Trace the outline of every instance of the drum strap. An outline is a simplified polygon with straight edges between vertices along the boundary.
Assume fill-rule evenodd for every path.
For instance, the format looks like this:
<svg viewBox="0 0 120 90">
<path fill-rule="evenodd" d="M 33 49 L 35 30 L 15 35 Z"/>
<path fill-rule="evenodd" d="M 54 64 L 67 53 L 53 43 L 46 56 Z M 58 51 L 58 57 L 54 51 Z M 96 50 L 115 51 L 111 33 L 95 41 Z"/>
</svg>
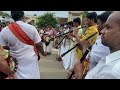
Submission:
<svg viewBox="0 0 120 90">
<path fill-rule="evenodd" d="M 39 61 L 40 57 L 37 50 L 36 45 L 27 35 L 19 26 L 16 22 L 13 23 L 8 25 L 9 28 L 12 33 L 22 42 L 28 45 L 30 45 L 34 46 L 34 50 L 36 54 L 37 56 L 38 54 L 38 59 Z"/>
</svg>

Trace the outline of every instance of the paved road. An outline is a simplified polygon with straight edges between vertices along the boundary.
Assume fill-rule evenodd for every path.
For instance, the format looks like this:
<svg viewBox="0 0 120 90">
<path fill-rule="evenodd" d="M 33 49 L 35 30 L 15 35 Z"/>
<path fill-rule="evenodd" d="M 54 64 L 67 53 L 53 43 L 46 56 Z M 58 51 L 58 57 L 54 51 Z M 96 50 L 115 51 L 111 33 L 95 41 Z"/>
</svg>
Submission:
<svg viewBox="0 0 120 90">
<path fill-rule="evenodd" d="M 41 76 L 41 79 L 67 79 L 67 75 L 68 71 L 63 68 L 62 63 L 63 62 L 58 62 L 56 59 L 57 51 L 58 50 L 54 49 L 53 48 L 52 53 L 53 54 L 49 55 L 45 58 L 41 56 L 41 60 L 39 62 L 40 68 L 41 74 L 40 72 Z"/>
</svg>

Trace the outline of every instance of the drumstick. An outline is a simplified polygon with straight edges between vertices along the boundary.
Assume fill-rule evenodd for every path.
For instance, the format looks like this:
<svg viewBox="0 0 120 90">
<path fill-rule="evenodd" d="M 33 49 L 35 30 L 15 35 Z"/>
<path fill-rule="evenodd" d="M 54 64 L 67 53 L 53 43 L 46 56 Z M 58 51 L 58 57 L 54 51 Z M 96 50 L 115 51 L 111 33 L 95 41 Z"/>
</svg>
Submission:
<svg viewBox="0 0 120 90">
<path fill-rule="evenodd" d="M 65 55 L 75 48 L 80 44 L 78 42 L 74 47 L 70 49 L 66 52 L 61 55 L 61 57 L 65 56 Z M 86 41 L 98 33 L 96 32 L 90 36 L 86 39 Z"/>
</svg>

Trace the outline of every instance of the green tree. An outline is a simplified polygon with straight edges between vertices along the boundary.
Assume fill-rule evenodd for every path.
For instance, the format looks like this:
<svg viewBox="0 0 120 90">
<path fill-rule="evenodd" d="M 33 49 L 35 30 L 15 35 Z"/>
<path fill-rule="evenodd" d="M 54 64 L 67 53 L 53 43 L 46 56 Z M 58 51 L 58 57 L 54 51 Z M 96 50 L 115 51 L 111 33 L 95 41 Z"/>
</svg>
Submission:
<svg viewBox="0 0 120 90">
<path fill-rule="evenodd" d="M 37 16 L 37 14 L 34 14 L 34 16 Z"/>
<path fill-rule="evenodd" d="M 45 13 L 44 15 L 38 17 L 37 20 L 36 24 L 37 28 L 44 27 L 42 26 L 46 27 L 48 25 L 53 25 L 51 26 L 56 27 L 58 23 L 58 22 L 55 16 L 54 17 L 54 13 L 47 13 L 49 12 Z"/>
<path fill-rule="evenodd" d="M 85 11 L 81 14 L 83 14 L 83 18 L 87 18 L 86 17 L 88 13 L 88 11 Z"/>
<path fill-rule="evenodd" d="M 12 17 L 7 13 L 5 13 L 1 11 L 0 14 L 0 16 L 5 17 L 10 17 L 8 18 Z"/>
</svg>

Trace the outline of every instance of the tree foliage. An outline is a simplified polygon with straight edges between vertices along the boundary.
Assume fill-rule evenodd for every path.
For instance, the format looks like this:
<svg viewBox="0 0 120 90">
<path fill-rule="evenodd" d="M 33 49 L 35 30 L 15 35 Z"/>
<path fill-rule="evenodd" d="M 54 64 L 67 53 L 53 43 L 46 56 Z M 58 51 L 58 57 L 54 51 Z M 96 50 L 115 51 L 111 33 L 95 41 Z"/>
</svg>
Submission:
<svg viewBox="0 0 120 90">
<path fill-rule="evenodd" d="M 4 17 L 8 17 L 9 18 L 12 16 L 7 13 L 5 13 L 1 11 L 0 14 L 0 16 Z"/>
<path fill-rule="evenodd" d="M 88 11 L 85 11 L 81 14 L 83 14 L 83 18 L 87 18 L 86 17 L 88 13 Z"/>
<path fill-rule="evenodd" d="M 50 13 L 48 12 L 43 15 L 38 17 L 37 20 L 36 24 L 37 28 L 44 27 L 46 27 L 48 25 L 53 25 L 51 26 L 56 27 L 58 22 L 55 16 L 54 17 L 54 13 Z"/>
</svg>

